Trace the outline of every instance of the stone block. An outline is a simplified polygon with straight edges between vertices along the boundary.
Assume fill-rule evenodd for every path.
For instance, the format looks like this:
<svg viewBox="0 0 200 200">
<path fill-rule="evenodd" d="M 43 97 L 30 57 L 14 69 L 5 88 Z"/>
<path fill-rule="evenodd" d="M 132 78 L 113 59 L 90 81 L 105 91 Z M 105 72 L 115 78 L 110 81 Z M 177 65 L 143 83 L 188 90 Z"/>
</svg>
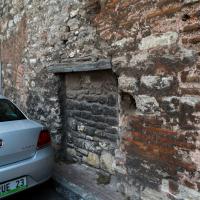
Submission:
<svg viewBox="0 0 200 200">
<path fill-rule="evenodd" d="M 171 180 L 165 179 L 162 180 L 161 191 L 167 193 L 165 194 L 169 194 L 169 195 L 174 197 L 174 199 L 178 199 L 191 200 L 189 199 L 195 200 L 199 200 L 200 198 L 200 193 L 197 191 L 193 189 L 191 189 L 188 187 L 184 186 L 180 184 L 177 185 L 178 189 L 177 187 L 176 193 L 172 193 L 174 192 L 170 189 L 170 184 Z"/>
<path fill-rule="evenodd" d="M 199 104 L 200 104 L 200 97 L 198 96 L 191 96 L 188 95 L 180 97 L 180 101 L 181 103 L 189 106 L 194 107 Z"/>
<path fill-rule="evenodd" d="M 118 120 L 119 119 L 115 118 L 107 117 L 109 118 L 105 118 L 105 123 L 106 123 L 111 126 L 117 126 L 118 124 Z"/>
<path fill-rule="evenodd" d="M 101 141 L 99 143 L 99 147 L 103 150 L 110 152 L 111 154 L 115 154 L 114 153 L 116 147 L 116 143 L 115 142 L 111 142 L 107 140 L 102 140 L 101 138 Z"/>
<path fill-rule="evenodd" d="M 112 107 L 117 105 L 117 94 L 113 95 L 112 94 L 108 96 L 108 98 L 107 105 Z"/>
<path fill-rule="evenodd" d="M 176 13 L 182 9 L 182 6 L 180 5 L 175 5 L 177 4 L 171 6 L 167 6 L 161 9 L 154 9 L 147 14 L 148 15 L 144 17 L 147 19 L 150 19 L 158 17 L 170 16 Z"/>
<path fill-rule="evenodd" d="M 192 69 L 188 70 L 186 72 L 186 70 L 181 73 L 180 72 L 181 80 L 184 84 L 185 83 L 187 82 L 188 83 L 200 83 L 200 70 L 195 69 Z"/>
<path fill-rule="evenodd" d="M 83 138 L 79 138 L 74 134 L 73 133 L 72 141 L 75 147 L 83 148 L 84 150 L 85 146 L 85 139 Z"/>
<path fill-rule="evenodd" d="M 69 20 L 67 24 L 70 28 L 71 31 L 74 31 L 78 29 L 80 25 L 80 21 L 78 19 L 74 18 L 73 18 Z"/>
<path fill-rule="evenodd" d="M 75 131 L 77 130 L 77 121 L 76 120 L 72 118 L 68 118 L 67 122 L 68 121 L 67 125 L 68 123 L 69 128 Z"/>
<path fill-rule="evenodd" d="M 127 175 L 127 170 L 125 165 L 126 163 L 126 153 L 122 152 L 120 149 L 116 149 L 115 152 L 115 160 L 113 166 L 113 167 L 117 173 L 125 175 Z"/>
<path fill-rule="evenodd" d="M 133 77 L 130 77 L 123 75 L 118 78 L 119 89 L 124 92 L 126 92 L 130 94 L 133 94 L 138 91 L 138 83 L 137 79 Z"/>
<path fill-rule="evenodd" d="M 70 130 L 72 131 L 68 134 L 70 135 L 74 138 L 86 139 L 84 138 L 86 138 L 86 134 L 81 133 L 83 132 L 74 131 Z"/>
<path fill-rule="evenodd" d="M 94 105 L 92 111 L 93 114 L 97 115 L 101 115 L 108 116 L 117 117 L 117 113 L 118 114 L 116 109 L 114 107 L 110 107 L 104 106 Z"/>
<path fill-rule="evenodd" d="M 124 68 L 128 66 L 128 62 L 126 56 L 117 56 L 119 57 L 114 57 L 112 60 L 112 64 L 114 69 L 113 70 L 117 72 L 120 68 Z"/>
<path fill-rule="evenodd" d="M 83 161 L 92 166 L 96 168 L 99 168 L 100 164 L 99 156 L 97 154 L 89 152 L 88 156 L 87 157 L 83 157 Z"/>
<path fill-rule="evenodd" d="M 154 113 L 159 112 L 159 105 L 156 99 L 155 98 L 155 97 L 144 95 L 139 95 L 135 97 L 136 104 L 137 110 L 143 113 Z"/>
<path fill-rule="evenodd" d="M 74 157 L 76 157 L 76 150 L 73 148 L 67 148 L 66 150 L 67 156 Z"/>
<path fill-rule="evenodd" d="M 100 159 L 100 167 L 105 170 L 112 174 L 114 174 L 114 169 L 113 167 L 114 163 L 114 159 L 113 155 L 109 153 L 104 151 L 105 152 L 102 152 Z"/>
<path fill-rule="evenodd" d="M 200 28 L 200 24 L 199 23 L 195 23 L 193 24 L 189 24 L 185 26 L 184 25 L 183 32 L 189 32 L 198 31 Z"/>
<path fill-rule="evenodd" d="M 85 100 L 89 103 L 98 103 L 103 104 L 103 105 L 107 103 L 107 99 L 106 96 L 102 96 L 88 95 L 84 95 L 83 98 L 83 100 Z"/>
<path fill-rule="evenodd" d="M 135 39 L 134 41 L 134 38 L 130 38 L 132 37 L 128 38 L 124 38 L 113 43 L 112 44 L 113 47 L 117 47 L 122 48 L 133 43 L 134 43 Z"/>
<path fill-rule="evenodd" d="M 94 105 L 91 105 L 91 110 L 92 114 L 97 115 L 101 115 L 102 113 L 102 107 L 96 104 L 92 104 Z"/>
<path fill-rule="evenodd" d="M 78 148 L 75 150 L 85 156 L 89 156 L 88 155 L 89 152 L 87 150 L 79 148 Z"/>
<path fill-rule="evenodd" d="M 153 76 L 149 75 L 147 76 L 142 76 L 141 79 L 141 84 L 145 86 L 146 88 L 160 90 L 167 89 L 171 87 L 173 83 L 174 78 L 171 76 L 164 77 L 158 76 Z"/>
<path fill-rule="evenodd" d="M 183 2 L 186 4 L 190 4 L 199 2 L 199 0 L 184 0 Z"/>
<path fill-rule="evenodd" d="M 81 123 L 77 125 L 77 129 L 80 133 L 84 133 L 85 131 L 85 125 Z"/>
<path fill-rule="evenodd" d="M 93 136 L 96 129 L 88 126 L 85 126 L 85 133 L 88 135 Z"/>
<path fill-rule="evenodd" d="M 116 127 L 112 126 L 114 127 L 110 127 L 106 128 L 105 132 L 107 132 L 111 134 L 116 134 L 117 135 L 119 131 L 117 125 Z"/>
<path fill-rule="evenodd" d="M 160 104 L 164 111 L 168 113 L 171 112 L 171 113 L 178 112 L 179 110 L 179 106 L 180 102 L 179 101 L 179 97 L 173 96 L 169 97 L 163 97 L 162 99 L 162 103 Z"/>
<path fill-rule="evenodd" d="M 198 35 L 194 35 L 196 36 L 187 37 L 189 38 L 184 38 L 186 43 L 196 44 L 200 43 L 200 36 Z"/>
<path fill-rule="evenodd" d="M 139 45 L 139 49 L 142 50 L 147 50 L 149 49 L 158 47 L 163 46 L 169 46 L 177 42 L 178 38 L 178 33 L 174 32 L 165 32 L 167 33 L 163 33 L 159 35 L 151 35 L 146 37 L 142 39 Z"/>
</svg>

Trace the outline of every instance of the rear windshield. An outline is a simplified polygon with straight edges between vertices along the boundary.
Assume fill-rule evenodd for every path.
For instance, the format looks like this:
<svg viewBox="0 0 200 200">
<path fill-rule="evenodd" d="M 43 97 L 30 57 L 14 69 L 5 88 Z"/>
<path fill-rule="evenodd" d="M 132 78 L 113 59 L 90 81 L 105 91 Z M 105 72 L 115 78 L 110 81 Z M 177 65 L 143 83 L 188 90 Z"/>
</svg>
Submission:
<svg viewBox="0 0 200 200">
<path fill-rule="evenodd" d="M 17 120 L 21 120 L 26 119 L 26 118 L 18 108 L 12 103 L 10 101 L 6 99 L 0 99 L 0 122 L 10 121 Z"/>
</svg>

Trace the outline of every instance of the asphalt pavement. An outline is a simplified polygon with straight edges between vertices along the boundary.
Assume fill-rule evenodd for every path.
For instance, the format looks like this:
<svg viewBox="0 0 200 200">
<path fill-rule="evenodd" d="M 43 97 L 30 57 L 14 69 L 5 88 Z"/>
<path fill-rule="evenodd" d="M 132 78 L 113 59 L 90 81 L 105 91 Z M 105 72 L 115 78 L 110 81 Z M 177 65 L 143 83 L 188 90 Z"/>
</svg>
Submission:
<svg viewBox="0 0 200 200">
<path fill-rule="evenodd" d="M 6 200 L 66 200 L 55 191 L 55 188 L 54 184 L 52 180 L 51 180 L 47 182 L 38 186 L 27 190 L 14 195 L 5 199 Z"/>
</svg>

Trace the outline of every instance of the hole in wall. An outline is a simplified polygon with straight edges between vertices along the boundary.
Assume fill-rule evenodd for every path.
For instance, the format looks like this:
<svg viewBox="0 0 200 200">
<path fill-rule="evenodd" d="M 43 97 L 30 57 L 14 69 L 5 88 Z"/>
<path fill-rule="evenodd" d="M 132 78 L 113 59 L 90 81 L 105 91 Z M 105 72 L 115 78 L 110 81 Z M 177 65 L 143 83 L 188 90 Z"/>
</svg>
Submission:
<svg viewBox="0 0 200 200">
<path fill-rule="evenodd" d="M 71 30 L 70 26 L 66 26 L 65 29 L 66 32 L 70 32 Z"/>
<path fill-rule="evenodd" d="M 62 41 L 63 45 L 66 45 L 68 41 L 68 39 L 63 39 Z"/>
<path fill-rule="evenodd" d="M 185 13 L 182 17 L 182 21 L 186 21 L 190 19 L 191 18 L 190 15 L 186 14 Z"/>
<path fill-rule="evenodd" d="M 99 0 L 96 0 L 92 1 L 88 1 L 87 5 L 86 12 L 88 15 L 95 15 L 100 13 L 101 11 L 101 1 Z"/>
<path fill-rule="evenodd" d="M 121 113 L 126 114 L 134 113 L 135 112 L 137 108 L 135 98 L 131 95 L 130 94 L 125 92 L 121 92 L 120 95 L 120 101 Z"/>
</svg>

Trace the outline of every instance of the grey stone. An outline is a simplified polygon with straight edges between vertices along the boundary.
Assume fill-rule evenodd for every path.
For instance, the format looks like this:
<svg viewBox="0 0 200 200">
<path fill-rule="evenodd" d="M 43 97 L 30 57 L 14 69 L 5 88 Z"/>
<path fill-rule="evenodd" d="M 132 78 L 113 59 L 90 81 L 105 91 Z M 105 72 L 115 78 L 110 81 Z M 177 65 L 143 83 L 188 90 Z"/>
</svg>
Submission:
<svg viewBox="0 0 200 200">
<path fill-rule="evenodd" d="M 139 96 L 135 96 L 137 110 L 143 113 L 154 113 L 159 112 L 159 105 L 156 99 L 155 98 L 155 97 L 144 95 L 137 95 Z"/>
<path fill-rule="evenodd" d="M 114 158 L 110 153 L 103 151 L 100 158 L 100 164 L 101 168 L 106 170 L 107 171 L 112 174 L 114 174 L 114 167 L 113 169 L 114 162 Z"/>
<path fill-rule="evenodd" d="M 166 89 L 171 87 L 174 79 L 172 76 L 164 77 L 156 76 L 152 76 L 148 75 L 150 76 L 142 76 L 141 79 L 141 84 L 148 88 L 152 89 L 163 90 L 161 89 Z"/>
<path fill-rule="evenodd" d="M 99 156 L 97 154 L 89 152 L 88 156 L 87 157 L 83 157 L 83 161 L 90 165 L 94 167 L 99 168 L 100 164 Z"/>
<path fill-rule="evenodd" d="M 142 39 L 140 44 L 139 45 L 139 49 L 142 50 L 146 50 L 152 48 L 154 48 L 160 46 L 168 46 L 173 44 L 177 42 L 178 38 L 178 33 L 174 32 L 168 32 L 158 35 L 151 35 L 147 37 Z"/>
<path fill-rule="evenodd" d="M 184 96 L 180 97 L 180 101 L 181 103 L 189 105 L 193 107 L 198 104 L 200 103 L 200 97 L 198 96 L 192 96 L 186 95 L 188 96 Z"/>
<path fill-rule="evenodd" d="M 137 79 L 136 79 L 133 77 L 128 77 L 124 75 L 123 75 L 119 77 L 118 81 L 119 85 L 119 89 L 124 92 L 126 92 L 132 94 L 133 94 L 138 91 L 138 83 Z"/>
<path fill-rule="evenodd" d="M 195 3 L 199 2 L 199 0 L 184 0 L 185 5 L 186 4 Z"/>
</svg>

